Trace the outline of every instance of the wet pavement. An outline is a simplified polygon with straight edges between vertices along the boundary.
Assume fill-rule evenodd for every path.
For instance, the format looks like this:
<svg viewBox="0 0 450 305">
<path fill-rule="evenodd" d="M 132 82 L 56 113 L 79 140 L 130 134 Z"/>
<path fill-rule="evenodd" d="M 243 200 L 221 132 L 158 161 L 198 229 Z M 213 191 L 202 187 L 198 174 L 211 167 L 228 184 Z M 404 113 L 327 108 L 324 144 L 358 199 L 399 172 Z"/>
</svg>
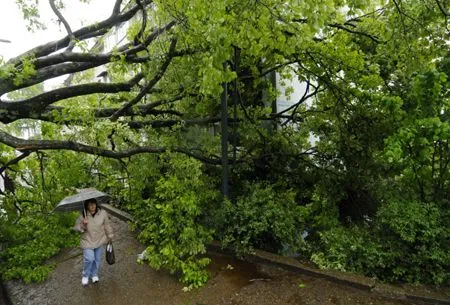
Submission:
<svg viewBox="0 0 450 305">
<path fill-rule="evenodd" d="M 117 262 L 113 265 L 102 264 L 100 272 L 100 283 L 90 284 L 85 288 L 81 286 L 81 270 L 82 258 L 80 249 L 68 249 L 55 258 L 58 263 L 56 269 L 44 283 L 26 285 L 19 281 L 10 281 L 4 284 L 13 305 L 117 305 L 287 305 L 291 304 L 306 305 L 353 305 L 357 304 L 380 305 L 421 305 L 425 303 L 385 297 L 381 294 L 336 284 L 323 278 L 304 275 L 267 265 L 240 261 L 228 255 L 216 252 L 209 252 L 212 262 L 209 268 L 211 279 L 204 287 L 186 292 L 176 276 L 164 271 L 155 271 L 145 264 L 136 264 L 137 255 L 145 248 L 137 242 L 134 234 L 128 231 L 126 223 L 111 216 L 116 237 L 114 243 Z"/>
</svg>

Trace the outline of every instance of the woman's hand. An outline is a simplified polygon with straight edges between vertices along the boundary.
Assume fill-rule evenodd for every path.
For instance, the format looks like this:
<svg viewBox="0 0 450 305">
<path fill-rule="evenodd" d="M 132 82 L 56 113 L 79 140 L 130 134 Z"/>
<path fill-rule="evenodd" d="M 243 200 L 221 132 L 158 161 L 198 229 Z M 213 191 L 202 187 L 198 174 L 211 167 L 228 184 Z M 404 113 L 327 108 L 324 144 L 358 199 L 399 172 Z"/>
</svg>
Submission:
<svg viewBox="0 0 450 305">
<path fill-rule="evenodd" d="M 88 224 L 88 220 L 85 216 L 85 219 L 84 217 L 81 223 L 84 228 L 86 228 Z"/>
</svg>

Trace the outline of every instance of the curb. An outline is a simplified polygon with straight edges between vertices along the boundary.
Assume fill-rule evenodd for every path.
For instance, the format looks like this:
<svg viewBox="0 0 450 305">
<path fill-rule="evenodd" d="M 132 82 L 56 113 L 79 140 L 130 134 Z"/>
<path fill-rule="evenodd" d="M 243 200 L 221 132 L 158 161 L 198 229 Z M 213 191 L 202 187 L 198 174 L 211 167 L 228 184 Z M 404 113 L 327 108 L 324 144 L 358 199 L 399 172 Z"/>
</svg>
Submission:
<svg viewBox="0 0 450 305">
<path fill-rule="evenodd" d="M 268 252 L 260 250 L 256 250 L 252 254 L 245 255 L 244 260 L 255 263 L 260 263 L 275 266 L 287 270 L 320 278 L 324 278 L 335 283 L 375 293 L 389 299 L 400 299 L 412 301 L 419 301 L 424 303 L 450 305 L 450 299 L 444 299 L 439 297 L 422 295 L 412 293 L 402 288 L 387 284 L 378 283 L 375 279 L 366 277 L 361 275 L 354 274 L 331 270 L 322 270 L 310 267 L 303 264 L 293 258 L 284 257 Z M 219 242 L 214 241 L 207 246 L 208 250 L 234 255 L 231 250 L 222 248 Z"/>
<path fill-rule="evenodd" d="M 110 205 L 111 204 L 102 203 L 101 206 L 104 209 L 111 215 L 123 221 L 129 221 L 133 222 L 134 221 L 133 217 L 129 214 L 121 210 Z"/>
<path fill-rule="evenodd" d="M 316 277 L 324 278 L 338 284 L 344 285 L 371 292 L 377 293 L 387 298 L 394 299 L 400 299 L 412 301 L 418 301 L 431 304 L 435 304 L 450 305 L 450 299 L 445 299 L 438 297 L 414 294 L 402 288 L 391 285 L 378 283 L 375 279 L 370 278 L 359 275 L 346 273 L 332 270 L 322 270 L 310 267 L 303 264 L 293 258 L 284 257 L 268 252 L 260 250 L 255 250 L 252 254 L 245 255 L 244 260 L 255 263 L 261 263 L 276 266 L 291 271 Z M 123 221 L 134 221 L 131 215 L 107 204 L 102 204 L 102 207 L 112 215 Z M 229 249 L 222 248 L 219 242 L 214 241 L 207 245 L 207 249 L 211 251 L 222 253 L 234 256 L 235 254 Z"/>
<path fill-rule="evenodd" d="M 335 283 L 348 286 L 367 291 L 372 291 L 376 285 L 376 280 L 358 275 L 326 270 L 322 270 L 309 267 L 302 264 L 295 259 L 294 258 L 284 257 L 268 252 L 260 250 L 256 250 L 251 254 L 245 255 L 244 260 L 255 263 L 260 263 L 283 268 L 283 269 L 311 276 L 324 278 Z M 217 252 L 225 252 L 228 254 L 233 255 L 232 251 L 222 249 L 220 243 L 215 241 L 208 245 L 209 250 Z"/>
</svg>

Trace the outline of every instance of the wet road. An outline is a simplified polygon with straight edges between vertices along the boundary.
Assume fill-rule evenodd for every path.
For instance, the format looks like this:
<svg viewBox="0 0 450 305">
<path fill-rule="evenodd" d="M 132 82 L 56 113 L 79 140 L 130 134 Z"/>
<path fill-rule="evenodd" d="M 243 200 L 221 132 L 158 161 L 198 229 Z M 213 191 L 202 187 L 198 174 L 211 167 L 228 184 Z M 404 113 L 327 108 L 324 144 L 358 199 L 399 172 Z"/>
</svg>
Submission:
<svg viewBox="0 0 450 305">
<path fill-rule="evenodd" d="M 99 284 L 91 284 L 84 289 L 81 285 L 81 268 L 82 258 L 80 249 L 73 249 L 66 251 L 57 257 L 58 265 L 48 280 L 41 284 L 25 285 L 17 280 L 5 283 L 13 305 L 124 305 L 286 305 L 290 304 L 307 305 L 355 305 L 359 304 L 386 305 L 418 305 L 423 303 L 415 303 L 402 300 L 385 298 L 380 295 L 336 284 L 323 279 L 290 272 L 273 267 L 239 261 L 229 256 L 217 253 L 210 253 L 213 262 L 210 267 L 211 279 L 205 287 L 187 292 L 183 292 L 183 285 L 179 283 L 176 276 L 164 271 L 156 271 L 145 265 L 136 264 L 137 255 L 142 252 L 143 246 L 138 243 L 133 234 L 128 231 L 127 224 L 112 216 L 113 225 L 117 237 L 115 241 L 116 263 L 111 266 L 104 263 L 101 268 Z"/>
</svg>

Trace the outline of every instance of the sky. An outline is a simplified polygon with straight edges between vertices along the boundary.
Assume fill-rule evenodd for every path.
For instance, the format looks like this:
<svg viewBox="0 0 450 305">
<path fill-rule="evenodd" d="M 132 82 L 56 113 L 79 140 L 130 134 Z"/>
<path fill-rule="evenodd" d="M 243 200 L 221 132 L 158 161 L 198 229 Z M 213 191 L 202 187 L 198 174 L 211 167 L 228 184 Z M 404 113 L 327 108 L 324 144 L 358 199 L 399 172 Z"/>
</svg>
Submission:
<svg viewBox="0 0 450 305">
<path fill-rule="evenodd" d="M 27 31 L 26 27 L 26 23 L 23 19 L 21 12 L 16 4 L 16 0 L 0 0 L 0 39 L 12 41 L 9 43 L 0 42 L 0 56 L 7 60 L 34 47 L 63 37 L 67 34 L 63 25 L 59 26 L 55 23 L 56 17 L 52 11 L 47 0 L 40 0 L 39 3 L 42 20 L 47 25 L 47 30 L 32 33 Z M 90 0 L 90 4 L 85 4 L 75 0 L 63 0 L 67 4 L 67 8 L 61 12 L 71 25 L 72 31 L 76 30 L 84 25 L 107 18 L 111 13 L 115 0 Z"/>
</svg>

